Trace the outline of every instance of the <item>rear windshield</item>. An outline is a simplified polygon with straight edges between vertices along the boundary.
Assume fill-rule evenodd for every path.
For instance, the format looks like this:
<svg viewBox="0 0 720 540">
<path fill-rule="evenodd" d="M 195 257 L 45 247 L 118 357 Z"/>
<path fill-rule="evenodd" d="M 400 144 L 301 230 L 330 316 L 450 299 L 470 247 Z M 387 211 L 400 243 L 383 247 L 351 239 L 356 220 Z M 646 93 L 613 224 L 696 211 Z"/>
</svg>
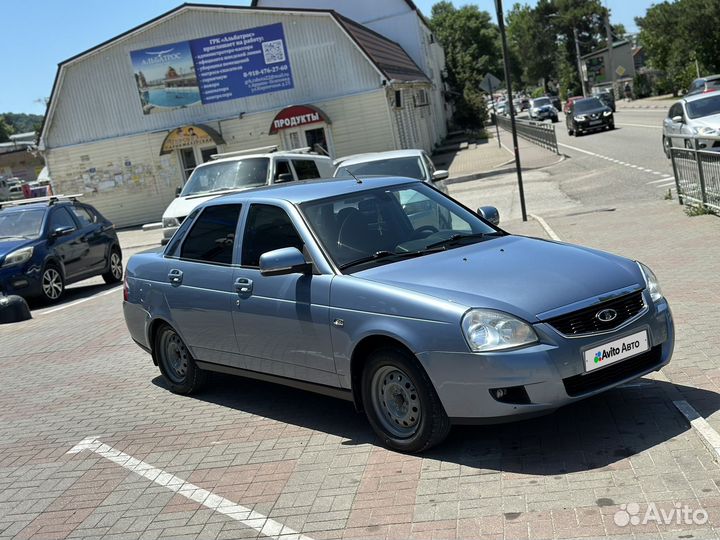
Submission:
<svg viewBox="0 0 720 540">
<path fill-rule="evenodd" d="M 360 175 L 365 176 L 369 175 L 398 176 L 424 180 L 425 177 L 419 157 L 407 157 L 405 158 L 400 158 L 380 160 L 370 162 L 354 164 L 340 167 L 334 176 L 349 176 L 348 169 L 355 175 Z"/>
<path fill-rule="evenodd" d="M 46 211 L 42 209 L 30 209 L 18 211 L 0 211 L 0 240 L 37 238 L 40 234 L 44 216 Z"/>
<path fill-rule="evenodd" d="M 195 169 L 181 192 L 181 196 L 195 195 L 233 189 L 244 189 L 266 185 L 269 162 L 269 158 L 250 158 L 243 160 L 220 162 L 201 166 Z"/>
<path fill-rule="evenodd" d="M 597 98 L 588 98 L 576 101 L 573 103 L 574 107 L 574 111 L 580 113 L 593 110 L 604 107 L 603 103 Z"/>
<path fill-rule="evenodd" d="M 720 114 L 720 94 L 716 94 L 696 101 L 688 102 L 686 104 L 687 113 L 689 118 L 694 119 L 711 115 Z"/>
</svg>

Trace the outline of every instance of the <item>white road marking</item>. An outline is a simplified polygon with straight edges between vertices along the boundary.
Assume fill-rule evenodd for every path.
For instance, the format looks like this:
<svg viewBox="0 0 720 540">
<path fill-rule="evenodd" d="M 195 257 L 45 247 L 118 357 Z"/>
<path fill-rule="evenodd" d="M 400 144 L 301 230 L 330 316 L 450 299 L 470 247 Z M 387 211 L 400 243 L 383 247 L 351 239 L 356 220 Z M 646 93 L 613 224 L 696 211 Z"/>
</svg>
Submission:
<svg viewBox="0 0 720 540">
<path fill-rule="evenodd" d="M 554 231 L 547 223 L 543 218 L 537 215 L 533 214 L 529 214 L 530 217 L 536 220 L 550 237 L 553 241 L 562 241 L 558 235 Z"/>
<path fill-rule="evenodd" d="M 72 302 L 63 305 L 59 307 L 33 313 L 33 315 L 44 315 L 52 313 L 63 310 L 106 295 L 111 294 L 117 291 L 122 289 L 122 284 L 109 290 Z"/>
<path fill-rule="evenodd" d="M 558 142 L 558 146 L 564 147 L 573 150 L 595 157 L 607 160 L 614 163 L 631 168 L 644 172 L 660 176 L 664 174 L 653 170 L 648 168 L 643 167 L 620 161 L 610 157 L 602 155 L 573 146 Z"/>
<path fill-rule="evenodd" d="M 616 121 L 616 125 L 619 126 L 639 127 L 656 129 L 660 129 L 664 128 L 662 126 L 652 125 L 639 124 L 631 123 L 617 123 Z"/>
<path fill-rule="evenodd" d="M 656 172 L 658 171 L 653 171 L 653 174 L 657 175 L 661 175 L 664 173 Z"/>
<path fill-rule="evenodd" d="M 674 180 L 674 177 L 672 176 L 668 176 L 660 179 L 647 182 L 647 184 L 653 184 L 665 182 L 669 180 Z"/>
<path fill-rule="evenodd" d="M 676 407 L 689 422 L 691 426 L 695 429 L 708 449 L 720 459 L 720 434 L 712 428 L 708 422 L 685 400 L 672 401 Z"/>
<path fill-rule="evenodd" d="M 675 186 L 675 182 L 673 181 L 671 182 L 670 182 L 663 184 L 656 185 L 655 187 L 660 188 L 668 187 L 671 186 Z"/>
<path fill-rule="evenodd" d="M 209 508 L 243 524 L 270 538 L 282 540 L 313 540 L 309 537 L 304 535 L 249 508 L 237 504 L 232 501 L 201 488 L 193 484 L 111 447 L 91 436 L 84 439 L 66 453 L 73 454 L 86 450 L 93 452 L 155 483 Z"/>
</svg>

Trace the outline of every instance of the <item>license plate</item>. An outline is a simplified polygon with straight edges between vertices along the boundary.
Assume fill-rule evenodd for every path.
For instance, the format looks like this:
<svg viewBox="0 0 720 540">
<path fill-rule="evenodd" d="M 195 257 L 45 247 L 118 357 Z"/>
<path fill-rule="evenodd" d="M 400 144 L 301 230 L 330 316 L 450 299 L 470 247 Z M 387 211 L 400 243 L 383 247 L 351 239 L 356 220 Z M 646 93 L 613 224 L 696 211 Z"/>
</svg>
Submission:
<svg viewBox="0 0 720 540">
<path fill-rule="evenodd" d="M 591 125 L 597 125 L 601 123 L 603 121 L 599 120 L 592 120 L 588 123 Z"/>
<path fill-rule="evenodd" d="M 647 331 L 643 330 L 634 334 L 606 343 L 597 346 L 584 352 L 584 359 L 586 372 L 595 370 L 624 359 L 632 357 L 647 351 L 650 347 L 648 342 Z"/>
</svg>

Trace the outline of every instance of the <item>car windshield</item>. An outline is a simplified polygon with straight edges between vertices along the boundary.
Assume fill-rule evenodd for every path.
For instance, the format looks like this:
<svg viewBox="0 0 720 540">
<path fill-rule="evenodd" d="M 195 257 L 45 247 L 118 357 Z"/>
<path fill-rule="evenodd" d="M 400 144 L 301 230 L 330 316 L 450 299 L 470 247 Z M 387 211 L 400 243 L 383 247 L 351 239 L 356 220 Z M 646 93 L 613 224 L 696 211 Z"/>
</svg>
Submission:
<svg viewBox="0 0 720 540">
<path fill-rule="evenodd" d="M 411 156 L 412 157 L 392 158 L 362 163 L 357 163 L 345 166 L 341 165 L 336 172 L 335 176 L 349 176 L 348 169 L 356 176 L 361 175 L 366 176 L 370 175 L 397 176 L 406 177 L 424 180 L 425 176 L 421 162 L 419 157 Z"/>
<path fill-rule="evenodd" d="M 551 102 L 549 98 L 537 98 L 533 100 L 533 106 L 538 108 L 544 106 L 551 105 Z"/>
<path fill-rule="evenodd" d="M 236 160 L 220 162 L 201 166 L 194 170 L 182 191 L 180 196 L 186 196 L 233 189 L 243 189 L 266 185 L 269 162 L 269 158 L 250 158 L 243 160 Z"/>
<path fill-rule="evenodd" d="M 581 113 L 593 110 L 604 107 L 603 103 L 597 98 L 589 98 L 585 99 L 581 99 L 574 102 L 574 111 L 577 113 Z"/>
<path fill-rule="evenodd" d="M 29 239 L 36 238 L 40 235 L 45 211 L 42 209 L 25 209 L 27 210 L 4 211 L 0 211 L 0 240 L 7 239 L 25 238 Z"/>
<path fill-rule="evenodd" d="M 411 257 L 416 257 L 481 241 L 503 234 L 452 200 L 426 185 L 418 182 L 376 189 L 301 204 L 301 210 L 327 252 L 341 270 L 354 271 L 378 264 L 384 264 Z"/>
<path fill-rule="evenodd" d="M 689 118 L 694 119 L 713 115 L 720 114 L 720 94 L 716 94 L 696 101 L 687 102 L 686 104 L 687 114 Z"/>
</svg>

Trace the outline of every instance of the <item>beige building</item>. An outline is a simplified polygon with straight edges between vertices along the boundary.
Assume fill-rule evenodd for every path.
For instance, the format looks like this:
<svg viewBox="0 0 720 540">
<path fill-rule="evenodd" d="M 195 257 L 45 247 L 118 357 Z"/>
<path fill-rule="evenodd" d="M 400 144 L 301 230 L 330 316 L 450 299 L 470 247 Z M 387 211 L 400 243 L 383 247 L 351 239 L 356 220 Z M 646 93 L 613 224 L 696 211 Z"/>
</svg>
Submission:
<svg viewBox="0 0 720 540">
<path fill-rule="evenodd" d="M 333 157 L 365 152 L 409 148 L 432 149 L 439 140 L 437 111 L 436 97 L 431 80 L 399 44 L 331 10 L 248 8 L 244 7 L 184 5 L 60 64 L 40 141 L 56 193 L 80 193 L 119 227 L 156 221 L 195 166 L 211 158 L 212 154 L 275 145 L 285 149 L 309 146 Z"/>
</svg>

